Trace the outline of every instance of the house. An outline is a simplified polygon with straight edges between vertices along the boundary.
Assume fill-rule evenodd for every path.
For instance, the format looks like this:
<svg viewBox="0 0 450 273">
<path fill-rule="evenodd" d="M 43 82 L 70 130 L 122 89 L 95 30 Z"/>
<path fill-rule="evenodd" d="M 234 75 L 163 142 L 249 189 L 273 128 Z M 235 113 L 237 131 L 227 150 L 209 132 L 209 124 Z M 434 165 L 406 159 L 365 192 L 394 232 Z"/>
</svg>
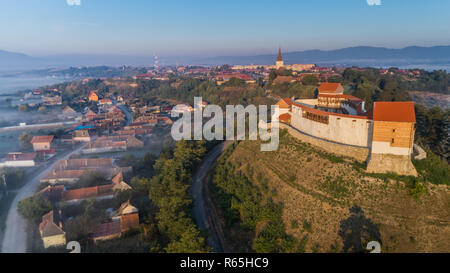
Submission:
<svg viewBox="0 0 450 273">
<path fill-rule="evenodd" d="M 85 115 L 85 118 L 88 120 L 92 120 L 96 118 L 97 118 L 97 114 L 93 111 L 90 108 Z"/>
<path fill-rule="evenodd" d="M 295 82 L 297 80 L 292 76 L 278 76 L 273 80 L 273 84 L 276 85 L 287 83 Z"/>
<path fill-rule="evenodd" d="M 34 151 L 40 151 L 47 150 L 51 150 L 51 144 L 54 138 L 54 136 L 50 136 L 52 135 L 48 136 L 36 136 L 32 139 L 31 143 L 33 146 Z"/>
<path fill-rule="evenodd" d="M 64 183 L 72 184 L 77 182 L 83 174 L 85 170 L 52 170 L 43 177 L 40 180 L 41 183 L 49 183 L 51 184 Z"/>
<path fill-rule="evenodd" d="M 114 167 L 113 160 L 112 158 L 79 158 L 77 159 L 72 159 L 62 160 L 58 161 L 55 167 L 54 166 L 54 170 L 96 170 L 101 169 L 112 168 Z"/>
<path fill-rule="evenodd" d="M 0 163 L 0 167 L 33 167 L 37 164 L 35 162 L 37 154 L 35 153 L 10 153 L 5 156 L 5 158 L 4 162 Z"/>
<path fill-rule="evenodd" d="M 123 174 L 122 170 L 121 172 L 114 177 L 113 177 L 112 181 L 114 186 L 113 185 L 113 190 L 122 191 L 131 190 L 132 188 L 132 187 L 128 185 L 128 184 L 124 182 Z"/>
<path fill-rule="evenodd" d="M 75 204 L 80 202 L 84 200 L 93 199 L 99 200 L 106 199 L 112 199 L 114 196 L 114 192 L 113 185 L 101 185 L 103 186 L 90 187 L 64 191 L 62 192 L 61 201 L 71 204 Z"/>
<path fill-rule="evenodd" d="M 99 98 L 95 91 L 91 91 L 88 98 L 89 101 L 98 102 Z"/>
<path fill-rule="evenodd" d="M 112 105 L 113 103 L 111 99 L 108 99 L 107 98 L 99 100 L 98 104 L 101 105 Z"/>
<path fill-rule="evenodd" d="M 59 116 L 63 119 L 75 119 L 79 117 L 81 115 L 78 113 L 70 107 L 68 106 L 67 106 L 62 110 L 62 114 Z"/>
<path fill-rule="evenodd" d="M 322 83 L 318 89 L 319 93 L 319 95 L 342 95 L 344 92 L 344 87 L 339 83 L 331 83 L 325 82 L 327 83 Z"/>
<path fill-rule="evenodd" d="M 43 96 L 42 99 L 43 105 L 51 106 L 52 105 L 61 105 L 62 103 L 62 97 L 60 96 L 55 96 L 51 97 Z"/>
<path fill-rule="evenodd" d="M 133 135 L 127 135 L 123 135 L 111 136 L 106 136 L 100 137 L 94 142 L 89 143 L 82 151 L 85 154 L 105 153 L 112 152 L 125 151 L 129 149 L 136 149 L 144 147 L 144 143 L 138 139 Z"/>
<path fill-rule="evenodd" d="M 73 141 L 76 142 L 89 142 L 91 141 L 91 137 L 88 130 L 78 130 L 74 132 Z"/>
<path fill-rule="evenodd" d="M 111 221 L 98 226 L 94 229 L 93 236 L 94 242 L 108 240 L 120 237 L 123 233 L 129 230 L 135 229 L 139 227 L 139 213 L 138 209 L 130 204 L 130 201 L 126 201 L 128 202 L 123 203 L 119 209 L 111 215 Z"/>
<path fill-rule="evenodd" d="M 193 112 L 194 110 L 194 108 L 192 106 L 184 104 L 181 104 L 177 105 L 174 109 L 173 108 L 171 112 L 173 113 L 182 114 L 186 112 Z"/>
<path fill-rule="evenodd" d="M 285 98 L 281 100 L 275 105 L 279 107 L 279 114 L 282 115 L 290 112 L 293 102 L 290 98 Z"/>
<path fill-rule="evenodd" d="M 63 229 L 62 216 L 61 210 L 57 211 L 52 210 L 48 213 L 42 217 L 42 221 L 39 226 L 39 231 L 45 248 L 62 246 L 66 246 L 66 234 Z"/>
</svg>

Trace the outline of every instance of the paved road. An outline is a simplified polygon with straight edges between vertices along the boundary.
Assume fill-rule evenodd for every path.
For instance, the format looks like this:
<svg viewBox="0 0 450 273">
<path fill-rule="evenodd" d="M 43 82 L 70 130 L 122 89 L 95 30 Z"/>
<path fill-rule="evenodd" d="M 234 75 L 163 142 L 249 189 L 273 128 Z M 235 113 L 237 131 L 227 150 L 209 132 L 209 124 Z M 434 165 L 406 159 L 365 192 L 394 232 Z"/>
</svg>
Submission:
<svg viewBox="0 0 450 273">
<path fill-rule="evenodd" d="M 193 181 L 192 192 L 194 200 L 194 206 L 193 210 L 194 214 L 194 218 L 198 226 L 202 230 L 207 230 L 209 234 L 208 240 L 208 244 L 212 247 L 213 252 L 218 253 L 223 252 L 223 247 L 217 231 L 215 228 L 214 224 L 211 223 L 211 216 L 210 211 L 207 206 L 205 200 L 204 194 L 206 194 L 204 191 L 204 185 L 207 174 L 211 171 L 214 164 L 216 160 L 234 141 L 225 141 L 213 148 L 213 150 L 209 152 L 199 168 L 197 170 L 194 176 Z"/>
<path fill-rule="evenodd" d="M 117 104 L 117 107 L 125 114 L 127 122 L 126 121 L 126 125 L 130 125 L 133 121 L 134 116 L 133 115 L 128 109 L 127 106 L 126 106 L 122 104 Z"/>
<path fill-rule="evenodd" d="M 85 144 L 80 144 L 77 148 L 70 152 L 56 157 L 50 165 L 38 173 L 19 190 L 12 204 L 7 216 L 5 233 L 1 248 L 1 253 L 26 253 L 27 239 L 26 229 L 27 223 L 25 219 L 18 213 L 17 207 L 20 200 L 32 196 L 36 191 L 42 177 L 55 166 L 58 160 L 67 159 L 73 154 L 81 151 Z"/>
<path fill-rule="evenodd" d="M 71 121 L 69 122 L 60 122 L 44 124 L 35 124 L 22 126 L 18 126 L 4 127 L 0 128 L 0 133 L 8 132 L 13 131 L 35 130 L 46 129 L 57 128 L 75 124 L 78 122 Z"/>
</svg>

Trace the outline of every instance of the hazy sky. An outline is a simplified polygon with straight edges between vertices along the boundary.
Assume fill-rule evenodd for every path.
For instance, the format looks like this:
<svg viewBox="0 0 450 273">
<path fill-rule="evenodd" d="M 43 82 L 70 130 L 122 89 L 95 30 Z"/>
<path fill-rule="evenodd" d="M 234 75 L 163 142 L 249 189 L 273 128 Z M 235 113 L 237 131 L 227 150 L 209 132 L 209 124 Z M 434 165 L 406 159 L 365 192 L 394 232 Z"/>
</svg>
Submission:
<svg viewBox="0 0 450 273">
<path fill-rule="evenodd" d="M 0 0 L 0 49 L 38 56 L 58 54 L 88 53 L 97 54 L 151 55 L 155 52 L 162 56 L 238 55 L 274 53 L 279 45 L 286 51 L 313 49 L 333 49 L 361 45 L 381 46 L 398 48 L 413 45 L 431 46 L 436 45 L 450 45 L 450 1 L 446 0 L 310 0 L 306 1 L 268 0 L 160 0 Z"/>
</svg>

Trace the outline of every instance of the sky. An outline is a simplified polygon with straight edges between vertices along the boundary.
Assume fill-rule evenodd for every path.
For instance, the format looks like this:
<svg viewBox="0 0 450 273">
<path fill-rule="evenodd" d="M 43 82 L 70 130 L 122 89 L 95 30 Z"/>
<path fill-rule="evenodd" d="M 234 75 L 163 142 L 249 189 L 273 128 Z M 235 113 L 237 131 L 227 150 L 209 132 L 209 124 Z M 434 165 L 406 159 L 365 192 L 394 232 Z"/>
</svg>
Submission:
<svg viewBox="0 0 450 273">
<path fill-rule="evenodd" d="M 421 46 L 450 45 L 450 1 L 446 0 L 279 0 L 144 0 L 0 0 L 0 50 L 19 52 L 34 56 L 42 56 L 66 54 L 90 54 L 144 56 L 151 56 L 155 53 L 161 56 L 217 56 L 270 54 L 282 47 L 284 52 L 314 49 L 328 50 L 360 45 L 399 48 L 415 45 Z"/>
</svg>

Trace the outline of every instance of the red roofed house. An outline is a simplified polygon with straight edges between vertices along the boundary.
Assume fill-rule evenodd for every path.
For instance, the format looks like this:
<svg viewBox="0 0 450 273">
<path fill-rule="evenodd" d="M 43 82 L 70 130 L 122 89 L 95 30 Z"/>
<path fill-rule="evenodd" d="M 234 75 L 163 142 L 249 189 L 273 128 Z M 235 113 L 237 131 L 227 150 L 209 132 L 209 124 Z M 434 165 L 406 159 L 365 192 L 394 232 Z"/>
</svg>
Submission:
<svg viewBox="0 0 450 273">
<path fill-rule="evenodd" d="M 34 151 L 42 151 L 51 150 L 51 144 L 54 138 L 54 136 L 36 136 L 32 139 L 31 143 L 33 146 Z"/>
<path fill-rule="evenodd" d="M 3 163 L 0 163 L 0 167 L 33 167 L 35 166 L 35 161 L 37 154 L 35 153 L 10 153 L 5 156 L 5 159 Z"/>
<path fill-rule="evenodd" d="M 341 94 L 341 96 L 344 92 L 344 87 L 339 83 L 331 83 L 325 82 L 327 83 L 322 83 L 318 89 L 319 93 L 319 95 L 322 94 L 326 94 L 337 95 Z"/>
<path fill-rule="evenodd" d="M 65 233 L 63 229 L 62 218 L 61 211 L 55 211 L 51 211 L 42 217 L 42 221 L 39 226 L 39 231 L 45 248 L 62 246 L 66 246 L 66 240 Z"/>
<path fill-rule="evenodd" d="M 110 105 L 114 104 L 112 102 L 112 100 L 106 98 L 104 99 L 99 100 L 98 104 L 101 105 Z"/>
<path fill-rule="evenodd" d="M 414 102 L 375 102 L 373 110 L 373 132 L 371 152 L 371 157 L 368 166 L 368 171 L 382 173 L 393 172 L 404 175 L 412 175 L 416 176 L 417 172 L 411 162 L 411 158 L 413 151 L 416 118 L 415 117 Z"/>
<path fill-rule="evenodd" d="M 88 101 L 92 101 L 96 102 L 100 99 L 99 98 L 95 91 L 91 91 L 88 98 L 90 100 Z"/>
<path fill-rule="evenodd" d="M 123 203 L 119 209 L 112 215 L 111 222 L 106 223 L 102 224 L 95 228 L 93 237 L 95 242 L 103 240 L 107 240 L 117 238 L 121 236 L 121 234 L 129 230 L 139 228 L 139 213 L 138 209 L 130 204 L 130 201 L 126 201 L 128 202 Z"/>
</svg>

